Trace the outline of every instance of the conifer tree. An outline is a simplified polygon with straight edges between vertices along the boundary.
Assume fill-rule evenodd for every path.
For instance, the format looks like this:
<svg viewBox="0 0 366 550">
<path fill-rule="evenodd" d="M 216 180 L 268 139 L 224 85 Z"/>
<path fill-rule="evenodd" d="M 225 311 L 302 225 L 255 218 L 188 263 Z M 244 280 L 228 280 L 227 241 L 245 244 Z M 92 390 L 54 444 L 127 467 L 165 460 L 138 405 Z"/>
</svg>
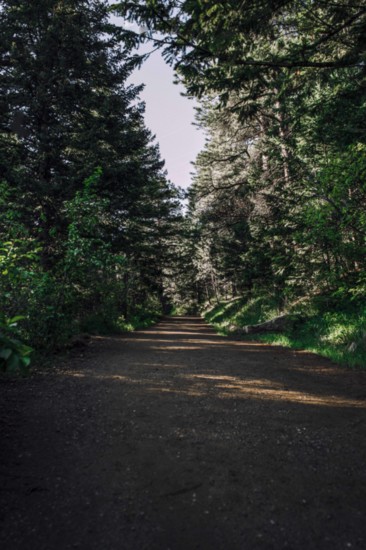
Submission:
<svg viewBox="0 0 366 550">
<path fill-rule="evenodd" d="M 27 337 L 35 345 L 56 345 L 57 334 L 81 325 L 88 318 L 99 318 L 113 326 L 122 313 L 133 315 L 136 310 L 150 309 L 158 313 L 165 304 L 166 271 L 172 261 L 169 243 L 180 217 L 179 192 L 168 182 L 158 147 L 143 120 L 144 106 L 137 97 L 141 88 L 128 84 L 127 79 L 140 60 L 133 52 L 136 41 L 132 33 L 109 22 L 109 2 L 102 0 L 43 0 L 36 2 L 3 0 L 0 13 L 1 56 L 0 83 L 1 97 L 0 138 L 1 204 L 0 221 L 0 239 L 22 253 L 13 254 L 24 265 L 11 267 L 26 275 L 0 283 L 6 291 L 2 295 L 0 307 L 7 315 L 29 314 Z M 25 265 L 32 257 L 32 266 Z M 10 253 L 4 263 L 11 261 Z"/>
</svg>

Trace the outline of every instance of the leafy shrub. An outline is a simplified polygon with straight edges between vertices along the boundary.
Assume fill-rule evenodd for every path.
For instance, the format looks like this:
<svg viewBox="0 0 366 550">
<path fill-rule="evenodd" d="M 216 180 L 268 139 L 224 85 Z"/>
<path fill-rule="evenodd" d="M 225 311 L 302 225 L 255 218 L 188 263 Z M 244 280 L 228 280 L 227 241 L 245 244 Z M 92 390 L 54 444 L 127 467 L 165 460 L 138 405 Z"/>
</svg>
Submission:
<svg viewBox="0 0 366 550">
<path fill-rule="evenodd" d="M 33 349 L 20 341 L 16 336 L 16 332 L 15 330 L 20 320 L 25 318 L 21 316 L 17 316 L 11 319 L 0 318 L 0 371 L 14 372 L 19 371 L 22 373 L 26 373 L 31 361 L 31 354 L 33 353 Z"/>
</svg>

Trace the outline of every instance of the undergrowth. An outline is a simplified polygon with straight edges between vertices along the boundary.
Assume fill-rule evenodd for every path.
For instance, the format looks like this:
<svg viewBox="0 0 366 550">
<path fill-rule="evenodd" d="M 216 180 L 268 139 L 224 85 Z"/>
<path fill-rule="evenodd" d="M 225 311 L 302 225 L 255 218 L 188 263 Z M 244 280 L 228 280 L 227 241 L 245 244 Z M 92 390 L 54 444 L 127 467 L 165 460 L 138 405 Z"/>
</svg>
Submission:
<svg viewBox="0 0 366 550">
<path fill-rule="evenodd" d="M 123 316 L 113 319 L 99 315 L 89 316 L 83 323 L 81 328 L 82 332 L 86 332 L 90 334 L 107 335 L 107 334 L 131 332 L 132 331 L 148 327 L 157 322 L 160 317 L 159 313 L 155 311 L 144 310 L 141 308 L 129 315 L 127 319 Z"/>
<path fill-rule="evenodd" d="M 279 306 L 279 302 L 272 297 L 267 296 L 251 297 L 247 296 L 223 303 L 219 303 L 204 312 L 204 318 L 222 334 L 228 334 L 231 326 L 242 327 L 263 322 L 284 313 L 297 313 L 300 317 L 300 322 L 294 324 L 293 328 L 280 333 L 269 333 L 245 336 L 246 339 L 253 339 L 272 344 L 310 351 L 328 358 L 337 363 L 351 367 L 366 367 L 366 307 L 364 303 L 358 303 L 342 298 L 331 296 L 325 296 L 301 300 L 289 305 L 285 308 Z"/>
</svg>

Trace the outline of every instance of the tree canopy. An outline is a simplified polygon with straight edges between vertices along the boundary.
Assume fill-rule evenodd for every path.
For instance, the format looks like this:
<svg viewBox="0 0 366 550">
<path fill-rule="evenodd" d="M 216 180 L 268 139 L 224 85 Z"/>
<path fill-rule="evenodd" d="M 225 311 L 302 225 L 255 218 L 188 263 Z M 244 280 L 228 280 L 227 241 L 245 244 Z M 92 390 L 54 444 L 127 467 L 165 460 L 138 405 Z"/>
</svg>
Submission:
<svg viewBox="0 0 366 550">
<path fill-rule="evenodd" d="M 362 2 L 288 1 L 217 1 L 133 0 L 116 4 L 116 8 L 126 17 L 140 24 L 139 41 L 149 40 L 159 47 L 186 87 L 187 93 L 201 100 L 197 123 L 207 132 L 208 143 L 196 160 L 196 175 L 190 193 L 190 207 L 198 264 L 196 278 L 207 287 L 203 294 L 224 295 L 259 287 L 283 295 L 307 293 L 350 287 L 357 293 L 363 286 L 365 231 L 362 211 L 365 205 L 364 173 L 365 145 L 365 49 L 366 8 Z"/>
<path fill-rule="evenodd" d="M 141 88 L 127 83 L 128 76 L 139 61 L 133 50 L 136 42 L 132 34 L 110 23 L 108 2 L 44 0 L 34 3 L 5 0 L 0 13 L 1 55 L 0 85 L 1 93 L 0 147 L 1 196 L 0 228 L 2 245 L 0 258 L 2 267 L 1 290 L 2 327 L 6 329 L 8 320 L 20 315 L 24 317 L 19 323 L 24 338 L 37 347 L 55 347 L 79 330 L 104 330 L 133 322 L 133 316 L 159 312 L 162 306 L 164 271 L 171 261 L 169 240 L 181 217 L 178 190 L 168 181 L 158 147 L 143 121 L 144 107 L 138 96 Z"/>
<path fill-rule="evenodd" d="M 32 346 L 55 348 L 79 330 L 114 330 L 146 321 L 174 306 L 196 311 L 206 302 L 244 295 L 269 294 L 281 307 L 307 296 L 324 295 L 362 305 L 366 284 L 366 126 L 366 8 L 363 2 L 312 0 L 271 1 L 163 0 L 127 0 L 113 4 L 99 0 L 42 0 L 36 3 L 14 0 L 1 2 L 0 136 L 1 326 L 7 338 L 19 320 L 19 336 Z M 181 211 L 182 194 L 167 178 L 157 144 L 143 122 L 144 106 L 139 99 L 140 88 L 127 83 L 130 74 L 148 55 L 135 50 L 143 41 L 159 48 L 187 89 L 187 95 L 198 98 L 197 123 L 206 133 L 207 143 L 196 159 L 193 183 L 189 191 L 187 213 Z M 140 26 L 137 31 L 110 23 L 111 11 Z M 18 347 L 26 362 L 30 350 Z"/>
</svg>

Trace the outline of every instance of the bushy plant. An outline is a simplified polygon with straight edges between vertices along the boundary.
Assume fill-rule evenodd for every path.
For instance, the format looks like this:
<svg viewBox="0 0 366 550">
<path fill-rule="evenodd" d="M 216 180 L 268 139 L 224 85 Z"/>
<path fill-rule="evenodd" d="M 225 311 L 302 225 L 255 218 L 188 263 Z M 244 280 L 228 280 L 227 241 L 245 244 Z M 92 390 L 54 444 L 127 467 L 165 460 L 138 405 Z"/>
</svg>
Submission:
<svg viewBox="0 0 366 550">
<path fill-rule="evenodd" d="M 0 372 L 15 372 L 19 371 L 23 374 L 27 372 L 29 366 L 31 361 L 31 354 L 33 353 L 33 349 L 22 342 L 18 339 L 16 329 L 20 320 L 25 318 L 21 316 L 17 316 L 13 318 L 9 319 L 0 316 Z"/>
<path fill-rule="evenodd" d="M 126 261 L 123 255 L 114 253 L 109 242 L 108 225 L 110 221 L 108 215 L 108 201 L 97 196 L 96 187 L 102 172 L 99 168 L 84 183 L 83 189 L 77 193 L 73 199 L 64 203 L 65 216 L 68 221 L 67 235 L 60 237 L 57 256 L 53 261 L 51 267 L 45 268 L 41 260 L 44 247 L 23 228 L 19 227 L 18 235 L 11 240 L 3 241 L 0 246 L 0 310 L 6 318 L 13 318 L 20 313 L 25 315 L 15 345 L 25 342 L 40 351 L 60 349 L 73 335 L 81 330 L 89 330 L 93 332 L 107 332 L 116 327 L 120 312 L 118 308 L 119 297 L 123 286 L 123 272 Z"/>
</svg>

